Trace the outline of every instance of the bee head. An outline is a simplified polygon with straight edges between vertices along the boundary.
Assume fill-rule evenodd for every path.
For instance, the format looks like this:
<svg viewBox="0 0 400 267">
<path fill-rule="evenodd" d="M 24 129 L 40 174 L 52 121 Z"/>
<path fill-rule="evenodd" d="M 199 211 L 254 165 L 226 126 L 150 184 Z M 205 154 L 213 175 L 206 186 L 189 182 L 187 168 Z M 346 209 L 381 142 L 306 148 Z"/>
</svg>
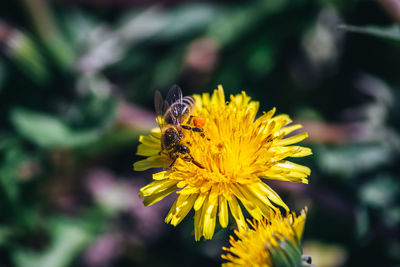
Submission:
<svg viewBox="0 0 400 267">
<path fill-rule="evenodd" d="M 178 152 L 182 154 L 186 154 L 190 153 L 190 149 L 185 145 L 180 145 L 177 151 Z"/>
</svg>

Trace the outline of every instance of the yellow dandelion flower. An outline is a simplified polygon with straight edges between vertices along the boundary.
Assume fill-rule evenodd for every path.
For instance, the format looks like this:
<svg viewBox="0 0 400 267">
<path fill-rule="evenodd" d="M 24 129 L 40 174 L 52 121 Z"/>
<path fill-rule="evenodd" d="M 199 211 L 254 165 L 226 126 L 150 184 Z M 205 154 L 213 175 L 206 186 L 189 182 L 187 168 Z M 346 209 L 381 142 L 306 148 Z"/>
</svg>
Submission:
<svg viewBox="0 0 400 267">
<path fill-rule="evenodd" d="M 277 209 L 276 205 L 289 209 L 273 189 L 262 180 L 266 179 L 308 183 L 307 177 L 310 173 L 310 169 L 286 160 L 287 157 L 303 157 L 312 153 L 309 148 L 292 145 L 307 138 L 307 133 L 300 134 L 285 138 L 289 133 L 302 127 L 300 124 L 290 125 L 291 119 L 285 114 L 274 116 L 275 108 L 256 119 L 259 103 L 250 99 L 245 92 L 231 97 L 229 102 L 226 101 L 223 89 L 221 85 L 212 95 L 205 93 L 201 95 L 193 95 L 196 105 L 192 115 L 206 120 L 203 128 L 205 137 L 201 137 L 199 133 L 191 131 L 185 131 L 184 143 L 190 144 L 190 152 L 193 158 L 205 168 L 201 168 L 191 162 L 178 158 L 172 168 L 157 173 L 152 176 L 154 181 L 140 190 L 139 196 L 144 198 L 144 205 L 154 204 L 168 195 L 176 191 L 178 196 L 164 221 L 175 226 L 179 224 L 192 208 L 195 210 L 194 225 L 195 240 L 199 240 L 203 236 L 207 239 L 211 239 L 214 233 L 217 217 L 222 228 L 228 227 L 229 210 L 240 229 L 246 225 L 242 210 L 243 206 L 252 217 L 259 220 L 263 217 L 269 217 Z M 168 167 L 172 161 L 167 153 L 161 152 L 161 134 L 160 129 L 154 129 L 150 135 L 140 137 L 137 154 L 148 157 L 134 164 L 134 169 L 139 171 L 151 168 Z"/>
<path fill-rule="evenodd" d="M 244 266 L 256 266 L 260 267 L 283 266 L 289 267 L 292 266 L 302 266 L 301 243 L 301 239 L 303 232 L 306 216 L 304 209 L 298 217 L 294 213 L 289 213 L 285 218 L 279 211 L 267 220 L 267 219 L 248 221 L 251 227 L 239 230 L 235 230 L 236 240 L 232 235 L 229 240 L 231 247 L 224 247 L 222 248 L 229 253 L 220 256 L 229 262 L 222 264 L 223 267 Z"/>
</svg>

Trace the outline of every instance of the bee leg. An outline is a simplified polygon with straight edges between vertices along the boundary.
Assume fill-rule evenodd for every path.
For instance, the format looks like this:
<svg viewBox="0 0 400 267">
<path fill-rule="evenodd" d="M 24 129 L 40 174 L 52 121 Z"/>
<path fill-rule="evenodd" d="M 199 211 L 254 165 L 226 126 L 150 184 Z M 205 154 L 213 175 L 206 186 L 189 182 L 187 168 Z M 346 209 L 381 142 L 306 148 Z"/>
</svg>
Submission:
<svg viewBox="0 0 400 267">
<path fill-rule="evenodd" d="M 184 129 L 189 130 L 196 132 L 198 132 L 203 133 L 203 129 L 197 127 L 193 127 L 186 125 L 184 125 L 180 126 Z"/>
<path fill-rule="evenodd" d="M 194 160 L 192 160 L 192 163 L 196 165 L 198 167 L 202 169 L 204 169 L 204 168 L 201 164 Z"/>
<path fill-rule="evenodd" d="M 188 124 L 191 124 L 194 117 L 195 116 L 191 115 L 190 116 L 188 120 Z"/>
<path fill-rule="evenodd" d="M 181 127 L 186 130 L 190 130 L 194 132 L 199 132 L 201 137 L 205 138 L 206 137 L 202 128 L 197 127 L 193 127 L 186 125 L 182 125 Z M 207 138 L 208 141 L 212 140 L 208 138 Z"/>
<path fill-rule="evenodd" d="M 202 169 L 204 169 L 204 166 L 203 166 L 193 158 L 193 156 L 189 154 L 189 159 L 187 159 L 198 167 Z"/>
<path fill-rule="evenodd" d="M 197 131 L 196 129 L 196 132 L 200 132 L 200 136 L 203 138 L 205 138 L 209 141 L 211 140 L 211 139 L 207 137 L 207 139 L 206 136 L 204 133 L 203 129 L 197 128 L 198 129 L 202 131 Z"/>
<path fill-rule="evenodd" d="M 177 159 L 177 157 L 175 157 L 172 162 L 169 166 L 169 168 L 172 168 L 174 164 Z"/>
<path fill-rule="evenodd" d="M 182 125 L 182 128 L 187 130 L 191 130 L 195 132 L 203 132 L 203 130 L 201 128 L 188 126 L 189 125 Z"/>
<path fill-rule="evenodd" d="M 187 130 L 191 130 L 193 128 L 191 126 L 185 125 L 181 125 L 182 128 Z"/>
</svg>

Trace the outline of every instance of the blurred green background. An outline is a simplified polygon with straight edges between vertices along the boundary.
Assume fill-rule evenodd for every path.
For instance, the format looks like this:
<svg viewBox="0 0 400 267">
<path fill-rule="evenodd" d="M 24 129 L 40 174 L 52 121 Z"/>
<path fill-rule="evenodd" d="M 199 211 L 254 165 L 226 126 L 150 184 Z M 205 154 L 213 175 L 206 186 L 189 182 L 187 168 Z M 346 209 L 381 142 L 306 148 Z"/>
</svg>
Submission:
<svg viewBox="0 0 400 267">
<path fill-rule="evenodd" d="M 0 266 L 41 267 L 78 266 L 220 266 L 223 245 L 227 246 L 233 227 L 218 231 L 212 241 L 194 242 L 192 215 L 175 228 L 163 223 L 174 196 L 146 209 L 137 195 L 139 188 L 151 181 L 151 172 L 134 172 L 131 164 L 140 158 L 135 155 L 139 136 L 154 127 L 153 96 L 156 89 L 164 93 L 175 82 L 182 87 L 185 95 L 208 92 L 222 84 L 227 94 L 245 91 L 261 103 L 261 111 L 277 107 L 279 113 L 287 113 L 303 125 L 310 136 L 303 144 L 312 148 L 315 155 L 295 161 L 313 168 L 309 185 L 268 182 L 296 212 L 307 205 L 309 209 L 304 241 L 304 252 L 310 254 L 318 267 L 343 266 L 400 266 L 400 25 L 400 2 L 395 0 L 366 1 L 358 0 L 263 0 L 241 1 L 77 0 L 22 0 L 0 2 Z"/>
</svg>

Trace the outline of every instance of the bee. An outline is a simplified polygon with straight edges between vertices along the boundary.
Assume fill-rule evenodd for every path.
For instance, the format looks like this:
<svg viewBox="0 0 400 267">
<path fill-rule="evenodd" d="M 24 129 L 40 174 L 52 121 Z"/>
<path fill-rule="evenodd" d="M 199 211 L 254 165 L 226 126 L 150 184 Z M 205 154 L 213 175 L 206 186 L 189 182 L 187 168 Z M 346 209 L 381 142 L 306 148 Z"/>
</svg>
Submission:
<svg viewBox="0 0 400 267">
<path fill-rule="evenodd" d="M 155 109 L 157 116 L 157 120 L 161 130 L 161 149 L 160 153 L 164 152 L 168 154 L 172 161 L 171 165 L 168 167 L 172 167 L 175 162 L 178 158 L 191 162 L 200 168 L 204 168 L 201 164 L 194 159 L 190 152 L 189 143 L 183 143 L 184 135 L 183 130 L 190 130 L 195 132 L 199 132 L 203 136 L 203 130 L 196 125 L 203 125 L 196 122 L 195 127 L 190 126 L 184 123 L 189 123 L 194 118 L 191 114 L 194 108 L 195 101 L 192 97 L 188 96 L 183 97 L 181 89 L 178 85 L 173 85 L 168 92 L 165 100 L 164 101 L 159 91 L 156 91 L 155 96 Z"/>
</svg>

